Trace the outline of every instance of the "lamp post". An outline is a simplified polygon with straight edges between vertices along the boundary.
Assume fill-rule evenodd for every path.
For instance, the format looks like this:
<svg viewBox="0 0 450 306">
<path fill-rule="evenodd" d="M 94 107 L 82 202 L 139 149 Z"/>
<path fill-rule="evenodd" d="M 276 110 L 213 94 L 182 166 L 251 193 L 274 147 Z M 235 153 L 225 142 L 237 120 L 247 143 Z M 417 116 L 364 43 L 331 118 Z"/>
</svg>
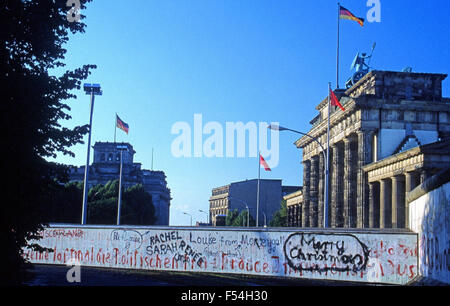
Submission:
<svg viewBox="0 0 450 306">
<path fill-rule="evenodd" d="M 323 215 L 324 228 L 329 227 L 328 213 L 329 207 L 329 197 L 328 193 L 329 187 L 329 165 L 327 157 L 328 157 L 328 150 L 325 154 L 325 150 L 324 148 L 317 138 L 305 133 L 277 125 L 269 125 L 268 128 L 272 130 L 285 131 L 289 131 L 300 134 L 306 136 L 310 138 L 314 141 L 317 142 L 322 150 L 322 152 L 326 165 L 324 168 L 325 185 L 324 190 L 324 217 Z"/>
<path fill-rule="evenodd" d="M 89 129 L 87 149 L 87 157 L 85 169 L 84 180 L 83 194 L 82 213 L 82 217 L 81 224 L 86 224 L 87 214 L 87 206 L 88 192 L 89 186 L 88 188 L 89 170 L 90 150 L 91 138 L 92 124 L 92 120 L 94 105 L 95 95 L 102 95 L 100 84 L 94 84 L 84 83 L 84 89 L 85 93 L 91 97 L 90 104 L 90 112 Z"/>
<path fill-rule="evenodd" d="M 249 208 L 246 202 L 240 199 L 231 197 L 228 199 L 233 200 L 235 200 L 240 202 L 244 205 L 245 205 L 247 212 L 247 227 L 249 227 Z"/>
<path fill-rule="evenodd" d="M 190 217 L 190 226 L 192 226 L 192 215 L 188 213 L 184 212 L 183 213 L 183 214 L 191 216 Z"/>
<path fill-rule="evenodd" d="M 200 210 L 198 211 L 206 214 L 207 214 L 207 223 L 209 226 L 209 213 L 205 212 L 207 211 Z"/>
<path fill-rule="evenodd" d="M 120 225 L 121 212 L 122 200 L 122 184 L 123 160 L 123 151 L 128 151 L 128 147 L 125 145 L 119 145 L 115 148 L 120 151 L 120 161 L 119 180 L 119 187 L 118 202 L 117 221 L 117 225 Z"/>
</svg>

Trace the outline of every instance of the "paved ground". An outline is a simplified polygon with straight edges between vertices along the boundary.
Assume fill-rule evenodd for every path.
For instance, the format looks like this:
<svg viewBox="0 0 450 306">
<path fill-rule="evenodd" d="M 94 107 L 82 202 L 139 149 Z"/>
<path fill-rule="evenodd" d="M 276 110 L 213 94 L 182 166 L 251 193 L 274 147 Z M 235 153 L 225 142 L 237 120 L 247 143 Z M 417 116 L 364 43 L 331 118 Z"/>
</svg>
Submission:
<svg viewBox="0 0 450 306">
<path fill-rule="evenodd" d="M 29 278 L 24 285 L 31 286 L 337 286 L 342 286 L 365 285 L 361 283 L 342 282 L 311 280 L 293 279 L 287 279 L 271 277 L 260 277 L 233 275 L 201 273 L 196 273 L 157 271 L 137 271 L 133 270 L 109 269 L 89 267 L 80 267 L 80 282 L 68 282 L 66 276 L 70 268 L 66 266 L 46 265 L 34 265 L 32 269 L 29 269 Z"/>
</svg>

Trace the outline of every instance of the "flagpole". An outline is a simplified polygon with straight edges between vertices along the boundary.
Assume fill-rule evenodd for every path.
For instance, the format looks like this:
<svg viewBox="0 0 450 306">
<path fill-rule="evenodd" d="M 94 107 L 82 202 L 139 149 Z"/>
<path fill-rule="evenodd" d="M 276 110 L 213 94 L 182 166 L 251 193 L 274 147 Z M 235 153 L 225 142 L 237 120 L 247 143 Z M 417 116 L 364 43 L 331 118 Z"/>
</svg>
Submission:
<svg viewBox="0 0 450 306">
<path fill-rule="evenodd" d="M 260 160 L 261 156 L 259 151 L 258 160 L 258 172 L 257 189 L 257 201 L 256 218 L 256 227 L 260 226 L 259 225 L 259 214 L 260 190 Z"/>
<path fill-rule="evenodd" d="M 340 31 L 340 4 L 338 1 L 338 5 L 337 24 L 337 50 L 336 69 L 336 82 L 337 90 L 339 87 L 339 47 L 340 43 L 339 39 Z"/>
<path fill-rule="evenodd" d="M 152 146 L 152 154 L 151 165 L 151 169 L 153 172 L 153 152 L 154 148 Z"/>
<path fill-rule="evenodd" d="M 329 148 L 330 130 L 330 98 L 331 86 L 331 82 L 329 82 L 328 85 L 328 112 L 327 133 L 327 151 L 326 155 L 325 184 L 325 188 L 324 194 L 325 192 L 324 213 L 323 220 L 325 228 L 329 227 L 329 220 L 328 216 L 329 206 L 329 170 L 330 156 L 329 152 L 330 152 Z"/>
</svg>

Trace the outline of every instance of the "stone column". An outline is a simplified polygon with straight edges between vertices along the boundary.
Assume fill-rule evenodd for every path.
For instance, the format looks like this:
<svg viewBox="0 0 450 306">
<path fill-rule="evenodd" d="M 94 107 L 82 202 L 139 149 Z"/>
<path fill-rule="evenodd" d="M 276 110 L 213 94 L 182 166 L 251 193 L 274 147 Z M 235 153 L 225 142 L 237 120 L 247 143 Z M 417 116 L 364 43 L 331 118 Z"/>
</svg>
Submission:
<svg viewBox="0 0 450 306">
<path fill-rule="evenodd" d="M 357 143 L 351 138 L 353 137 L 349 137 L 344 139 L 344 190 L 343 199 L 344 227 L 351 228 L 356 227 L 356 171 L 355 163 L 357 154 L 357 148 L 356 150 Z"/>
<path fill-rule="evenodd" d="M 333 151 L 330 145 L 329 150 L 326 150 L 327 154 L 329 154 L 329 160 L 328 179 L 328 191 L 327 189 L 328 203 L 327 212 L 328 226 L 331 227 L 331 215 L 332 205 L 331 203 L 332 199 L 333 193 L 332 187 L 333 188 L 332 184 L 333 170 L 333 162 L 332 164 L 333 156 Z M 324 215 L 325 213 L 325 207 L 324 209 Z"/>
<path fill-rule="evenodd" d="M 325 173 L 324 175 L 325 167 L 325 161 L 322 152 L 319 156 L 319 173 L 318 198 L 318 212 L 317 216 L 318 220 L 318 227 L 322 227 L 324 226 L 323 221 L 324 203 L 325 199 L 324 198 L 325 178 Z"/>
<path fill-rule="evenodd" d="M 369 189 L 368 184 L 367 175 L 362 168 L 363 166 L 372 162 L 372 145 L 373 131 L 363 131 L 357 131 L 358 139 L 358 159 L 357 186 L 357 227 L 361 228 L 365 227 L 369 227 L 368 217 L 369 213 L 368 205 L 369 199 Z"/>
<path fill-rule="evenodd" d="M 372 228 L 379 228 L 380 226 L 379 222 L 380 220 L 380 186 L 379 182 L 371 182 L 373 183 L 369 183 L 369 227 Z"/>
<path fill-rule="evenodd" d="M 303 196 L 302 215 L 301 220 L 302 218 L 301 226 L 304 227 L 310 227 L 309 223 L 310 197 L 310 180 L 311 164 L 310 160 L 307 160 L 303 161 Z"/>
<path fill-rule="evenodd" d="M 341 144 L 338 143 L 332 146 L 333 153 L 333 157 L 332 161 L 333 165 L 333 169 L 331 185 L 332 185 L 331 204 L 331 218 L 330 223 L 331 227 L 343 227 L 344 224 L 343 219 L 343 197 L 344 179 L 343 181 L 344 173 L 344 168 L 343 149 Z"/>
<path fill-rule="evenodd" d="M 319 156 L 316 155 L 311 158 L 311 162 L 310 185 L 310 210 L 309 212 L 310 216 L 309 227 L 317 227 L 318 225 L 317 220 L 318 222 L 318 201 L 319 179 L 320 175 L 319 170 Z"/>
<path fill-rule="evenodd" d="M 407 193 L 414 189 L 416 186 L 417 177 L 415 172 L 409 172 L 405 173 L 405 200 L 406 198 Z M 405 227 L 408 228 L 409 228 L 409 207 L 408 203 L 405 203 Z"/>
<path fill-rule="evenodd" d="M 293 206 L 289 206 L 288 213 L 288 226 L 291 227 L 295 226 L 295 207 Z"/>
<path fill-rule="evenodd" d="M 391 180 L 389 179 L 382 179 L 380 182 L 380 228 L 390 228 L 391 226 L 391 206 L 392 208 L 391 202 L 392 198 L 391 191 L 392 190 L 391 185 Z"/>
<path fill-rule="evenodd" d="M 287 206 L 287 223 L 288 227 L 292 227 L 293 225 L 293 208 L 295 207 L 291 206 Z"/>
<path fill-rule="evenodd" d="M 302 223 L 302 206 L 300 205 L 296 205 L 296 214 L 295 217 L 296 215 L 295 223 L 296 221 L 296 226 L 301 227 Z"/>
<path fill-rule="evenodd" d="M 392 178 L 392 228 L 405 228 L 405 181 L 403 176 L 393 176 Z"/>
<path fill-rule="evenodd" d="M 430 177 L 430 172 L 426 169 L 421 169 L 420 174 L 420 184 L 421 184 Z"/>
</svg>

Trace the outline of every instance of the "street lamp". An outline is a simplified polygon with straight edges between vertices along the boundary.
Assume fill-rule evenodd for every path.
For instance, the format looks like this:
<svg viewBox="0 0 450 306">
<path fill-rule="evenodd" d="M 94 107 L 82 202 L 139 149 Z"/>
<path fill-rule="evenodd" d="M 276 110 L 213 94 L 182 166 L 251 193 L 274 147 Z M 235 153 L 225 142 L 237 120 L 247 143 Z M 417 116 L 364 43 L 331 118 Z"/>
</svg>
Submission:
<svg viewBox="0 0 450 306">
<path fill-rule="evenodd" d="M 317 138 L 305 133 L 277 125 L 270 125 L 269 124 L 268 129 L 280 131 L 289 131 L 300 134 L 306 136 L 310 138 L 314 141 L 317 142 L 322 150 L 323 157 L 326 164 L 324 171 L 325 182 L 324 195 L 324 215 L 323 217 L 324 227 L 329 227 L 328 220 L 329 201 L 329 197 L 328 193 L 329 187 L 329 169 L 328 150 L 325 154 L 325 150 L 324 148 Z"/>
<path fill-rule="evenodd" d="M 229 197 L 230 200 L 236 200 L 240 202 L 244 205 L 245 205 L 247 212 L 247 227 L 249 227 L 249 208 L 246 202 L 242 200 L 237 198 Z"/>
<path fill-rule="evenodd" d="M 117 225 L 120 225 L 121 212 L 122 200 L 122 184 L 123 160 L 123 151 L 128 151 L 128 147 L 125 145 L 117 145 L 116 149 L 119 151 L 120 151 L 120 162 L 119 181 L 119 189 L 118 202 L 117 221 Z"/>
<path fill-rule="evenodd" d="M 190 226 L 192 226 L 192 215 L 188 213 L 184 212 L 183 213 L 183 214 L 191 216 L 190 217 Z"/>
<path fill-rule="evenodd" d="M 207 223 L 209 226 L 209 213 L 205 212 L 207 211 L 200 210 L 198 211 L 206 214 L 207 214 Z"/>
<path fill-rule="evenodd" d="M 94 84 L 84 83 L 84 90 L 86 94 L 91 96 L 90 111 L 89 132 L 88 136 L 87 153 L 87 159 L 85 169 L 84 181 L 83 196 L 82 213 L 82 217 L 81 224 L 86 224 L 87 210 L 88 188 L 89 167 L 90 151 L 92 125 L 93 110 L 94 106 L 95 95 L 102 95 L 102 91 L 100 85 L 101 84 Z"/>
</svg>

